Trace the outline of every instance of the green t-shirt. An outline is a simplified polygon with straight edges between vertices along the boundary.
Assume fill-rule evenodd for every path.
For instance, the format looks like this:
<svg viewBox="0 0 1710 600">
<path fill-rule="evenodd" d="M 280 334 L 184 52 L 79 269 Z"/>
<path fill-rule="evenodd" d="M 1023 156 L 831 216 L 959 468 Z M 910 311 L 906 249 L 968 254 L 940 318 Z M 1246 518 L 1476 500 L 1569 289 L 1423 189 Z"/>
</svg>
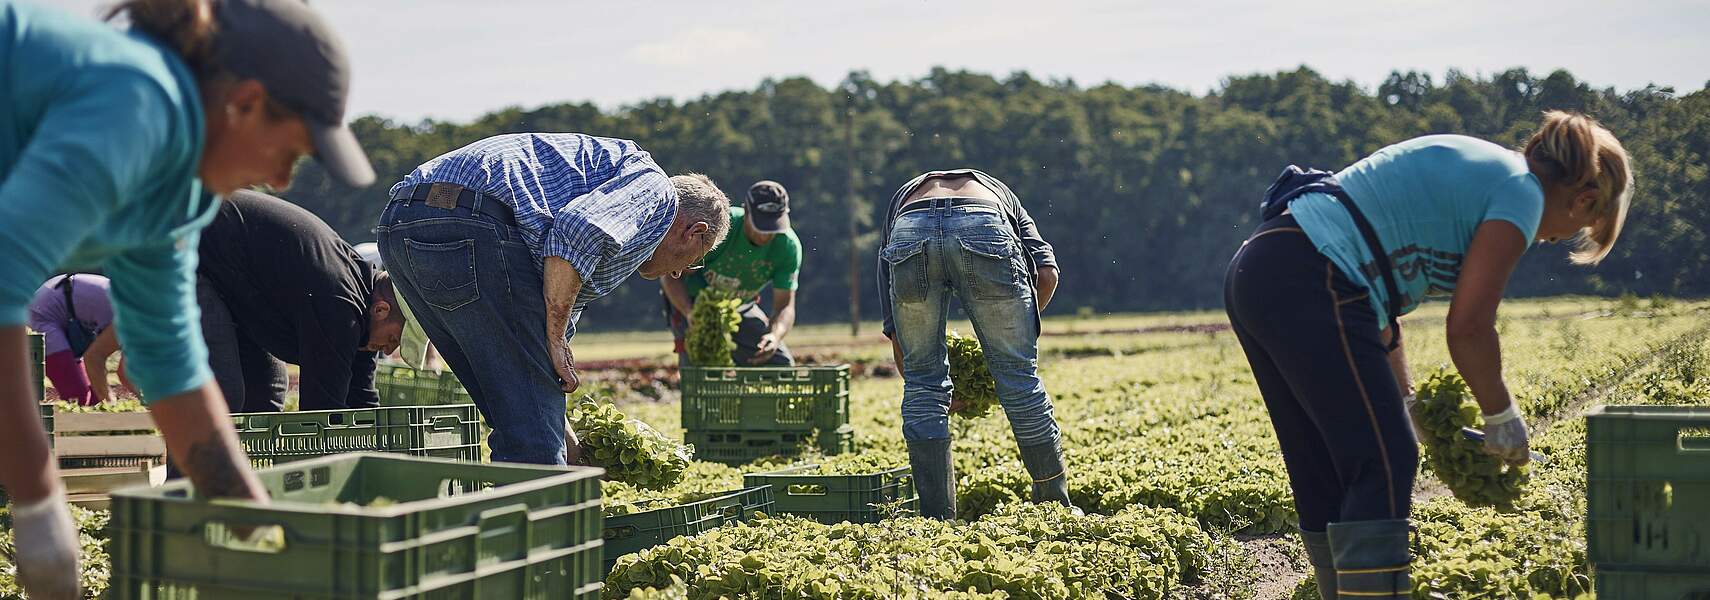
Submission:
<svg viewBox="0 0 1710 600">
<path fill-rule="evenodd" d="M 789 229 L 776 235 L 764 246 L 755 246 L 745 234 L 744 223 L 745 208 L 730 207 L 731 229 L 724 241 L 708 253 L 705 261 L 706 267 L 682 279 L 692 300 L 703 289 L 710 285 L 721 289 L 735 291 L 740 297 L 753 299 L 769 282 L 776 290 L 792 290 L 796 288 L 802 256 L 801 245 L 795 233 Z"/>
</svg>

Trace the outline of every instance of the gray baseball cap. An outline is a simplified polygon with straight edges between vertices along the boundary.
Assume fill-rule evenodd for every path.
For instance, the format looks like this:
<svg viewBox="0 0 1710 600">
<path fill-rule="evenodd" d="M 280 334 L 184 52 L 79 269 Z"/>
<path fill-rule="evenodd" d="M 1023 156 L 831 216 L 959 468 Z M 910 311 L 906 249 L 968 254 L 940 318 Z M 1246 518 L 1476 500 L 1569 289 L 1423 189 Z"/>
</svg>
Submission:
<svg viewBox="0 0 1710 600">
<path fill-rule="evenodd" d="M 745 205 L 748 216 L 757 230 L 763 233 L 778 233 L 791 229 L 789 216 L 788 195 L 782 184 L 769 180 L 763 180 L 754 184 L 749 188 Z"/>
<path fill-rule="evenodd" d="M 374 183 L 374 170 L 344 119 L 349 91 L 350 69 L 342 44 L 329 25 L 302 0 L 215 0 L 213 5 L 218 28 L 215 40 L 216 61 L 224 68 L 240 78 L 259 80 L 279 103 L 297 112 L 307 124 L 316 150 L 316 158 L 336 180 L 358 188 Z"/>
</svg>

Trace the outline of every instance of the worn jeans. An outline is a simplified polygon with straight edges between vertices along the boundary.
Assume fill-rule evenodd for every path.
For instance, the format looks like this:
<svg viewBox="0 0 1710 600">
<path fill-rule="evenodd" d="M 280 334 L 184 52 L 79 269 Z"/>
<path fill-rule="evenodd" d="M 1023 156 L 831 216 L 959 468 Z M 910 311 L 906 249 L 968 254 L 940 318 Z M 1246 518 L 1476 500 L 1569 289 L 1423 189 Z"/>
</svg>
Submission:
<svg viewBox="0 0 1710 600">
<path fill-rule="evenodd" d="M 950 438 L 948 420 L 951 386 L 945 333 L 952 293 L 959 298 L 980 341 L 1003 408 L 1020 446 L 1057 442 L 1060 435 L 1050 400 L 1037 371 L 1038 312 L 1024 251 L 1005 217 L 985 207 L 952 207 L 937 205 L 898 216 L 881 255 L 891 268 L 891 303 L 897 341 L 901 348 L 904 389 L 902 412 L 904 437 L 910 441 L 940 440 Z"/>
<path fill-rule="evenodd" d="M 751 361 L 757 353 L 759 340 L 770 331 L 770 323 L 767 316 L 757 303 L 749 303 L 740 313 L 741 319 L 738 329 L 732 336 L 735 346 L 731 354 L 735 366 L 790 366 L 794 364 L 794 358 L 786 344 L 780 339 L 775 353 L 766 362 L 756 365 Z M 689 366 L 685 344 L 689 320 L 665 299 L 663 309 L 674 340 L 674 350 L 678 356 L 680 366 Z"/>
<path fill-rule="evenodd" d="M 548 356 L 542 274 L 513 221 L 461 206 L 449 209 L 428 206 L 424 201 L 394 200 L 384 210 L 376 230 L 379 251 L 396 287 L 437 349 L 472 397 L 493 431 L 488 440 L 494 461 L 542 464 L 566 464 L 566 400 Z"/>
<path fill-rule="evenodd" d="M 1244 350 L 1275 429 L 1294 496 L 1301 528 L 1322 533 L 1330 522 L 1406 519 L 1409 514 L 1412 488 L 1418 465 L 1418 449 L 1366 288 L 1352 282 L 1322 254 L 1288 214 L 1263 223 L 1235 255 L 1226 273 L 1225 304 L 1234 332 Z"/>
</svg>

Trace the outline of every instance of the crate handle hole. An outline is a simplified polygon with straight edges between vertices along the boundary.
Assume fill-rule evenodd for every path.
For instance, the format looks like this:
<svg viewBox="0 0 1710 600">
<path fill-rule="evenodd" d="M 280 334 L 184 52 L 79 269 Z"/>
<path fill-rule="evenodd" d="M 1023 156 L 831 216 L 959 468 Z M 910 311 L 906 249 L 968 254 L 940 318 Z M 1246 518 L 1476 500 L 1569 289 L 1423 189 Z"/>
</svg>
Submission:
<svg viewBox="0 0 1710 600">
<path fill-rule="evenodd" d="M 438 432 L 458 430 L 462 424 L 462 419 L 456 415 L 444 415 L 433 418 L 432 423 L 432 430 Z"/>
<path fill-rule="evenodd" d="M 1710 452 L 1710 427 L 1687 427 L 1679 430 L 1677 438 L 1678 448 L 1680 452 Z"/>
<path fill-rule="evenodd" d="M 786 487 L 786 494 L 794 496 L 802 496 L 806 495 L 821 496 L 827 495 L 828 491 L 825 485 L 819 484 L 795 484 Z"/>
<path fill-rule="evenodd" d="M 322 427 L 319 423 L 312 422 L 292 421 L 280 422 L 277 426 L 277 434 L 281 436 L 311 436 L 320 434 Z"/>
<path fill-rule="evenodd" d="M 637 529 L 632 526 L 621 526 L 619 527 L 609 527 L 604 529 L 602 537 L 606 540 L 626 539 L 637 535 Z"/>
<path fill-rule="evenodd" d="M 268 554 L 278 554 L 287 549 L 285 529 L 278 525 L 251 526 L 247 525 L 234 526 L 218 521 L 210 521 L 203 525 L 204 542 L 210 546 L 235 551 Z"/>
<path fill-rule="evenodd" d="M 743 506 L 737 505 L 732 505 L 720 508 L 719 512 L 725 520 L 730 521 L 740 520 Z"/>
</svg>

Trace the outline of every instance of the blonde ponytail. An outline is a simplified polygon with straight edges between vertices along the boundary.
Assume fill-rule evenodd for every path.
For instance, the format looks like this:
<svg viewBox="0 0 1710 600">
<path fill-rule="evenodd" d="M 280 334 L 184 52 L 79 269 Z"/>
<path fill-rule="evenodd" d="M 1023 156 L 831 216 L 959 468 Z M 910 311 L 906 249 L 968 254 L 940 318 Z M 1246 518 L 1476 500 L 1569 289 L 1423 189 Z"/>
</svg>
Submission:
<svg viewBox="0 0 1710 600">
<path fill-rule="evenodd" d="M 213 8 L 208 0 L 125 0 L 112 8 L 106 16 L 109 21 L 125 16 L 132 28 L 147 34 L 173 50 L 201 81 L 211 81 L 221 74 L 214 57 L 214 40 L 216 29 Z"/>
<path fill-rule="evenodd" d="M 1545 112 L 1540 127 L 1525 144 L 1523 152 L 1531 171 L 1547 186 L 1562 186 L 1576 191 L 1595 190 L 1600 193 L 1592 209 L 1600 219 L 1595 225 L 1583 230 L 1569 258 L 1576 264 L 1596 264 L 1608 255 L 1622 230 L 1633 190 L 1633 178 L 1627 153 L 1617 138 L 1594 119 L 1580 114 L 1557 111 Z"/>
</svg>

